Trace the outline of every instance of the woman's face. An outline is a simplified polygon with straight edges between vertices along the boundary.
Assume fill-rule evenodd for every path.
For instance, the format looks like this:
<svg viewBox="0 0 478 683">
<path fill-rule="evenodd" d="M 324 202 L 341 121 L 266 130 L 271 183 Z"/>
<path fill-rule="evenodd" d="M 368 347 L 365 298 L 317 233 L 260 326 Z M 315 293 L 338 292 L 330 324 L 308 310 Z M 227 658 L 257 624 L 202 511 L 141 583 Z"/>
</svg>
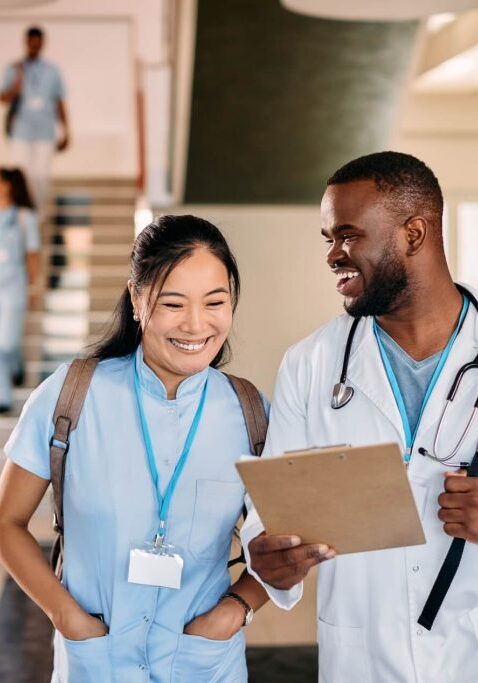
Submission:
<svg viewBox="0 0 478 683">
<path fill-rule="evenodd" d="M 166 386 L 169 398 L 173 398 L 180 381 L 205 369 L 215 357 L 226 340 L 232 325 L 232 305 L 228 274 L 225 265 L 205 248 L 197 248 L 190 258 L 185 259 L 174 268 L 165 281 L 155 307 L 148 320 L 148 301 L 151 289 L 147 288 L 139 294 L 129 285 L 135 312 L 140 317 L 143 336 L 143 349 L 145 361 L 155 372 Z M 156 299 L 153 292 L 151 300 Z"/>
<path fill-rule="evenodd" d="M 11 188 L 11 183 L 7 180 L 3 179 L 0 174 L 0 202 L 5 203 L 10 202 L 12 197 Z"/>
</svg>

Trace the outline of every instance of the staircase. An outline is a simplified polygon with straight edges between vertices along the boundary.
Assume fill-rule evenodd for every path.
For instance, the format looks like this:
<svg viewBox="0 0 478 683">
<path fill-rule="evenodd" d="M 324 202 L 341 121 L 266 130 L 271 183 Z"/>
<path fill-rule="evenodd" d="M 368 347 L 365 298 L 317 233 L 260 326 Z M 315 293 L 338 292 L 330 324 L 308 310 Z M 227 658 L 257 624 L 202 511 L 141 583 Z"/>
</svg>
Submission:
<svg viewBox="0 0 478 683">
<path fill-rule="evenodd" d="M 54 185 L 50 210 L 51 219 L 43 229 L 42 240 L 43 288 L 36 306 L 27 316 L 24 339 L 25 385 L 15 389 L 12 412 L 0 416 L 0 470 L 4 462 L 3 448 L 31 391 L 63 362 L 79 354 L 86 345 L 97 339 L 110 320 L 112 311 L 126 283 L 129 272 L 129 257 L 134 236 L 134 208 L 136 189 L 134 181 L 114 179 L 91 180 L 58 180 Z M 34 533 L 43 541 L 50 536 L 50 504 L 46 497 L 32 522 Z"/>
</svg>

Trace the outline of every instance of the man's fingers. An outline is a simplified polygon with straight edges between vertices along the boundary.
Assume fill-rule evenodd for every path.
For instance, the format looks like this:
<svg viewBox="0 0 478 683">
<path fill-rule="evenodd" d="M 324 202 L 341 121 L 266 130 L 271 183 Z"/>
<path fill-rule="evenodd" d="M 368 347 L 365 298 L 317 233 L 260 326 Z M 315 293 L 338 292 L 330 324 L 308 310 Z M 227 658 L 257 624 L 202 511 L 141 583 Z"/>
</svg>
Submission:
<svg viewBox="0 0 478 683">
<path fill-rule="evenodd" d="M 461 509 L 445 508 L 439 509 L 438 515 L 439 519 L 443 522 L 450 523 L 457 523 L 462 524 L 466 522 L 466 517 L 465 512 Z"/>
<path fill-rule="evenodd" d="M 478 494 L 478 481 L 473 477 L 468 477 L 453 475 L 455 476 L 447 476 L 444 483 L 445 491 L 452 493 L 465 493 L 476 490 Z"/>
<path fill-rule="evenodd" d="M 261 534 L 250 541 L 249 546 L 249 552 L 256 554 L 261 554 L 285 550 L 295 547 L 300 546 L 301 542 L 300 536 L 292 535 L 273 535 Z"/>
<path fill-rule="evenodd" d="M 456 523 L 445 523 L 443 527 L 446 534 L 453 537 L 466 538 L 467 536 L 466 529 L 462 524 Z"/>
<path fill-rule="evenodd" d="M 467 501 L 467 494 L 459 493 L 441 493 L 438 498 L 438 504 L 443 508 L 457 509 L 458 508 L 462 509 L 466 507 Z"/>
</svg>

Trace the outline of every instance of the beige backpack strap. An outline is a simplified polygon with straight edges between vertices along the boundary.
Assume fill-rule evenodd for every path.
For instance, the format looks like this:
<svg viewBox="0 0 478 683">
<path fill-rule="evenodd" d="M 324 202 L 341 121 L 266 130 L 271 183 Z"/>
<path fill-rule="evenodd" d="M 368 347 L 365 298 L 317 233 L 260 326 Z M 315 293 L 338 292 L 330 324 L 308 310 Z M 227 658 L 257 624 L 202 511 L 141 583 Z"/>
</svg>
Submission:
<svg viewBox="0 0 478 683">
<path fill-rule="evenodd" d="M 75 359 L 70 366 L 59 395 L 53 416 L 54 432 L 50 442 L 50 464 L 54 503 L 54 528 L 59 534 L 63 534 L 63 489 L 66 459 L 69 448 L 69 438 L 72 431 L 76 428 L 90 383 L 98 362 L 96 358 L 89 359 Z"/>
<path fill-rule="evenodd" d="M 229 380 L 237 395 L 243 412 L 252 454 L 260 458 L 265 443 L 268 421 L 263 401 L 258 389 L 248 380 L 224 373 Z"/>
</svg>

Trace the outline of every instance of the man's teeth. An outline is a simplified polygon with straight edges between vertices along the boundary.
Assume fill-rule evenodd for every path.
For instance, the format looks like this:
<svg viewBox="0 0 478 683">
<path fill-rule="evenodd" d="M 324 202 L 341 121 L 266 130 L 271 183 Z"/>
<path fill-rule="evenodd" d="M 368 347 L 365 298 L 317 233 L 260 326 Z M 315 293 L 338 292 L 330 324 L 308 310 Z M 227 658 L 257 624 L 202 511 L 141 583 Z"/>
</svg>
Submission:
<svg viewBox="0 0 478 683">
<path fill-rule="evenodd" d="M 337 273 L 337 275 L 339 279 L 351 279 L 357 277 L 359 274 L 358 270 L 353 272 L 347 272 Z"/>
<path fill-rule="evenodd" d="M 189 343 L 191 344 L 184 343 L 174 339 L 170 339 L 171 343 L 178 348 L 189 351 L 196 351 L 202 349 L 205 345 L 207 340 L 204 341 L 196 344 Z"/>
</svg>

